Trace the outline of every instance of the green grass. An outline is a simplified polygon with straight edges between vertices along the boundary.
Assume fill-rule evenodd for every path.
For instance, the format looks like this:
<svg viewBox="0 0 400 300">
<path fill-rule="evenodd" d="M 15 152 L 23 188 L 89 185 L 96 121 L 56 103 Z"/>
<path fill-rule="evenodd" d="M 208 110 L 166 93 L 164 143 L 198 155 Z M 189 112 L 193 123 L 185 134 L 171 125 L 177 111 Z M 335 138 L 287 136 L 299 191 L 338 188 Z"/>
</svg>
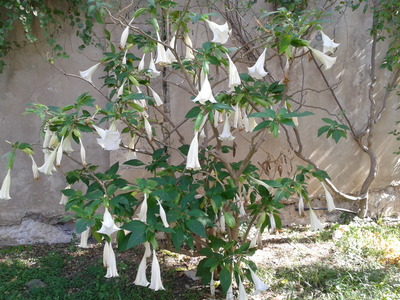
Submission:
<svg viewBox="0 0 400 300">
<path fill-rule="evenodd" d="M 360 220 L 356 220 L 348 225 L 335 225 L 321 232 L 310 234 L 299 228 L 295 230 L 288 230 L 283 241 L 288 247 L 282 247 L 281 257 L 285 257 L 285 263 L 269 262 L 267 268 L 260 268 L 259 273 L 271 287 L 263 299 L 280 299 L 363 300 L 400 299 L 400 225 L 393 226 Z M 186 262 L 178 257 L 169 257 L 165 254 L 159 253 L 163 282 L 166 290 L 155 292 L 147 288 L 135 286 L 133 282 L 135 278 L 138 264 L 143 254 L 141 249 L 122 253 L 116 253 L 120 278 L 104 279 L 105 271 L 102 265 L 102 247 L 82 250 L 72 245 L 17 246 L 0 249 L 0 300 L 27 299 L 88 299 L 124 299 L 197 300 L 210 298 L 208 287 L 201 287 L 199 283 L 186 278 L 183 273 L 175 270 L 185 266 Z M 301 261 L 307 258 L 307 252 L 297 256 L 297 260 L 292 258 L 290 249 L 307 249 L 311 246 L 314 252 L 327 245 L 333 249 L 328 254 L 317 259 Z M 25 284 L 33 279 L 38 279 L 45 283 L 45 287 L 29 288 Z M 337 240 L 332 239 L 336 230 L 343 231 L 343 236 Z M 279 250 L 267 245 L 265 252 Z M 246 285 L 251 295 L 252 285 Z M 219 292 L 219 299 L 224 299 Z"/>
</svg>

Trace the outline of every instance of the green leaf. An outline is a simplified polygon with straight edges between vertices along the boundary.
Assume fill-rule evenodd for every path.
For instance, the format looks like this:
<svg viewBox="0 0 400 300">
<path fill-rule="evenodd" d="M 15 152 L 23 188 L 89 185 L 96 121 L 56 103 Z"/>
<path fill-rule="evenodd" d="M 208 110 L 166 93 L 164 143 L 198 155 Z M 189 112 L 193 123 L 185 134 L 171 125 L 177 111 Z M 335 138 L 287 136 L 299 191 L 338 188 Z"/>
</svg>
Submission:
<svg viewBox="0 0 400 300">
<path fill-rule="evenodd" d="M 236 222 L 234 217 L 233 216 L 230 212 L 224 212 L 225 221 L 227 225 L 231 228 L 234 228 L 236 226 Z"/>
<path fill-rule="evenodd" d="M 320 127 L 318 130 L 318 137 L 325 133 L 326 132 L 330 129 L 330 126 L 322 126 L 324 127 Z"/>
<path fill-rule="evenodd" d="M 185 239 L 184 233 L 182 229 L 183 228 L 177 227 L 174 228 L 174 232 L 172 233 L 171 234 L 171 238 L 175 247 L 176 251 L 179 252 L 182 245 Z"/>
<path fill-rule="evenodd" d="M 224 293 L 226 294 L 228 290 L 231 285 L 232 278 L 231 277 L 231 272 L 224 267 L 221 271 L 220 274 L 220 280 L 221 286 L 223 290 Z"/>
<path fill-rule="evenodd" d="M 87 229 L 89 227 L 91 227 L 95 224 L 95 220 L 91 219 L 89 219 L 81 218 L 76 221 L 76 231 L 77 233 L 81 233 Z"/>
<path fill-rule="evenodd" d="M 132 232 L 127 235 L 126 235 L 124 239 L 119 246 L 119 248 L 121 251 L 129 249 L 146 241 L 146 234 L 145 232 L 146 228 L 146 224 L 142 223 L 141 221 L 135 220 L 128 223 L 121 227 L 121 228 Z"/>
<path fill-rule="evenodd" d="M 186 119 L 193 118 L 197 117 L 200 112 L 201 112 L 201 108 L 198 106 L 196 106 L 194 107 L 188 111 L 186 115 L 185 116 Z"/>
<path fill-rule="evenodd" d="M 143 162 L 137 159 L 133 159 L 129 160 L 123 163 L 126 165 L 135 166 L 139 166 L 146 165 Z"/>
<path fill-rule="evenodd" d="M 260 122 L 254 129 L 253 132 L 267 128 L 271 123 L 271 121 L 262 121 L 264 122 Z"/>
<path fill-rule="evenodd" d="M 191 219 L 186 222 L 186 224 L 187 226 L 190 231 L 202 237 L 207 238 L 207 237 L 204 226 L 200 221 L 192 219 Z"/>
</svg>

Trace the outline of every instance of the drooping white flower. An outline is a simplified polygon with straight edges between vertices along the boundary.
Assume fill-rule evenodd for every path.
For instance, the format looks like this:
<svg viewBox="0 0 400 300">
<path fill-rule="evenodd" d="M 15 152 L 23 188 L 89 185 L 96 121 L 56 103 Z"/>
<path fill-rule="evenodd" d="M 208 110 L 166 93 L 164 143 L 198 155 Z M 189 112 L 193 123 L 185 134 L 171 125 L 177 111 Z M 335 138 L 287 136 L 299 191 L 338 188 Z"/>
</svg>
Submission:
<svg viewBox="0 0 400 300">
<path fill-rule="evenodd" d="M 163 222 L 163 226 L 166 228 L 170 227 L 169 226 L 166 216 L 166 215 L 165 211 L 160 202 L 158 198 L 157 200 L 159 207 L 159 214 L 162 221 Z"/>
<path fill-rule="evenodd" d="M 117 93 L 117 98 L 119 98 L 123 93 L 126 80 L 126 78 L 125 78 L 122 83 L 120 87 L 118 88 Z"/>
<path fill-rule="evenodd" d="M 226 300 L 235 300 L 235 299 L 233 291 L 232 284 L 231 284 L 228 289 L 228 290 L 226 294 Z"/>
<path fill-rule="evenodd" d="M 185 34 L 184 39 L 185 45 L 186 43 L 185 59 L 189 60 L 193 60 L 195 58 L 192 50 L 193 46 L 192 42 L 188 34 Z"/>
<path fill-rule="evenodd" d="M 195 131 L 194 137 L 190 145 L 187 157 L 186 169 L 198 170 L 202 169 L 201 168 L 198 156 L 198 146 L 199 148 L 198 141 L 198 131 Z"/>
<path fill-rule="evenodd" d="M 250 243 L 250 244 L 249 248 L 253 248 L 257 247 L 257 239 L 260 232 L 260 228 L 257 228 L 256 234 L 253 237 Z"/>
<path fill-rule="evenodd" d="M 144 69 L 145 59 L 146 53 L 143 53 L 143 55 L 141 61 L 139 63 L 138 67 L 138 71 L 142 71 Z M 154 60 L 153 63 L 154 65 Z"/>
<path fill-rule="evenodd" d="M 317 217 L 313 209 L 310 206 L 310 230 L 313 231 L 323 230 L 323 226 L 322 224 Z"/>
<path fill-rule="evenodd" d="M 149 122 L 147 117 L 143 116 L 144 120 L 145 130 L 147 134 L 149 139 L 152 140 L 153 138 L 152 128 Z"/>
<path fill-rule="evenodd" d="M 250 76 L 256 79 L 260 79 L 259 80 L 266 76 L 269 73 L 265 71 L 264 66 L 265 58 L 267 49 L 265 48 L 261 55 L 260 56 L 252 67 L 248 67 L 248 72 Z"/>
<path fill-rule="evenodd" d="M 60 146 L 59 144 L 58 150 L 56 156 L 56 167 L 60 167 L 63 153 L 64 135 L 61 139 Z"/>
<path fill-rule="evenodd" d="M 199 94 L 192 100 L 195 102 L 200 102 L 201 104 L 205 104 L 207 100 L 208 101 L 212 103 L 216 103 L 217 102 L 214 97 L 212 91 L 210 83 L 207 75 L 206 75 L 201 87 Z"/>
<path fill-rule="evenodd" d="M 161 72 L 156 69 L 155 63 L 153 58 L 153 54 L 151 52 L 150 56 L 151 55 L 149 66 L 148 72 L 148 76 L 151 78 L 154 78 L 160 75 Z"/>
<path fill-rule="evenodd" d="M 68 196 L 67 196 L 62 193 L 62 194 L 59 204 L 62 205 L 66 205 L 68 201 Z M 64 188 L 66 189 L 70 189 L 71 187 L 71 185 L 69 185 Z"/>
<path fill-rule="evenodd" d="M 254 295 L 256 295 L 263 291 L 267 290 L 269 287 L 270 286 L 266 284 L 262 281 L 261 280 L 251 268 L 249 267 L 250 272 L 251 274 L 252 280 L 254 284 L 255 290 L 253 294 Z"/>
<path fill-rule="evenodd" d="M 57 147 L 60 144 L 56 133 L 52 131 L 49 133 L 51 134 L 48 146 L 49 148 L 53 148 L 53 149 Z"/>
<path fill-rule="evenodd" d="M 235 200 L 238 208 L 239 210 L 239 217 L 241 217 L 246 216 L 246 212 L 244 206 L 244 201 L 237 193 L 235 196 Z"/>
<path fill-rule="evenodd" d="M 247 300 L 248 298 L 243 284 L 240 276 L 237 277 L 239 277 L 238 288 L 239 292 L 238 296 L 238 300 Z"/>
<path fill-rule="evenodd" d="M 219 135 L 218 139 L 221 140 L 230 141 L 234 140 L 235 137 L 231 134 L 229 120 L 229 114 L 226 114 L 223 130 L 221 134 Z"/>
<path fill-rule="evenodd" d="M 321 52 L 325 53 L 329 51 L 329 52 L 334 53 L 334 49 L 338 47 L 341 44 L 336 43 L 325 34 L 324 34 L 322 30 L 320 32 L 322 37 L 323 45 L 323 51 Z"/>
<path fill-rule="evenodd" d="M 148 206 L 147 201 L 147 195 L 148 194 L 144 193 L 144 200 L 142 202 L 138 216 L 139 220 L 146 224 L 147 221 L 147 210 Z"/>
<path fill-rule="evenodd" d="M 137 155 L 135 149 L 135 145 L 136 135 L 132 135 L 134 136 L 130 136 L 130 140 L 128 146 L 128 151 L 126 155 L 126 160 L 128 160 L 137 159 Z"/>
<path fill-rule="evenodd" d="M 165 47 L 160 43 L 162 43 L 160 37 L 159 33 L 157 31 L 157 41 L 158 39 L 157 48 L 157 57 L 155 63 L 155 64 L 166 65 L 170 64 L 171 62 L 168 57 L 166 53 Z"/>
<path fill-rule="evenodd" d="M 101 63 L 98 63 L 88 69 L 84 71 L 78 71 L 80 72 L 80 76 L 84 79 L 91 83 L 92 83 L 92 76 L 100 64 Z"/>
<path fill-rule="evenodd" d="M 71 153 L 75 150 L 72 147 L 72 132 L 70 132 L 64 139 L 62 147 L 63 148 L 63 152 L 70 153 Z"/>
<path fill-rule="evenodd" d="M 325 66 L 325 70 L 327 70 L 331 68 L 336 61 L 336 57 L 331 57 L 323 53 L 322 52 L 311 47 L 308 47 L 312 52 L 315 57 Z"/>
<path fill-rule="evenodd" d="M 122 65 L 126 65 L 127 61 L 127 54 L 128 50 L 125 50 L 124 55 L 122 61 Z"/>
<path fill-rule="evenodd" d="M 55 169 L 54 168 L 54 164 L 59 146 L 58 146 L 50 153 L 42 166 L 38 168 L 39 171 L 47 175 L 52 175 L 52 173 Z"/>
<path fill-rule="evenodd" d="M 82 248 L 86 248 L 90 247 L 88 245 L 88 239 L 90 235 L 91 228 L 89 227 L 87 227 L 87 229 L 81 233 L 80 240 L 80 245 L 79 243 L 78 247 Z"/>
<path fill-rule="evenodd" d="M 160 266 L 157 258 L 155 250 L 153 248 L 153 258 L 151 272 L 151 282 L 149 288 L 152 289 L 156 291 L 160 290 L 164 290 L 164 289 L 161 278 Z"/>
<path fill-rule="evenodd" d="M 86 158 L 86 152 L 81 138 L 79 138 L 80 148 L 80 153 L 82 165 L 85 166 L 87 165 Z"/>
<path fill-rule="evenodd" d="M 276 228 L 276 224 L 275 220 L 274 215 L 273 213 L 269 213 L 270 225 L 270 231 L 271 233 L 275 232 Z"/>
<path fill-rule="evenodd" d="M 102 227 L 96 232 L 110 236 L 115 232 L 120 230 L 120 228 L 115 225 L 113 218 L 109 212 L 107 207 L 106 209 L 105 207 L 105 211 L 103 216 Z"/>
<path fill-rule="evenodd" d="M 6 200 L 10 200 L 11 199 L 10 194 L 11 179 L 10 172 L 11 174 L 11 169 L 8 169 L 7 173 L 3 181 L 2 186 L 0 190 L 0 199 Z"/>
<path fill-rule="evenodd" d="M 336 209 L 332 195 L 331 195 L 326 187 L 322 181 L 321 183 L 325 192 L 325 199 L 326 197 L 328 211 L 331 212 Z"/>
<path fill-rule="evenodd" d="M 235 65 L 228 54 L 227 55 L 229 63 L 229 81 L 228 86 L 231 91 L 237 86 L 241 84 L 241 80 L 237 69 Z"/>
<path fill-rule="evenodd" d="M 149 86 L 149 88 L 152 93 L 154 100 L 156 104 L 156 106 L 160 106 L 163 105 L 163 102 L 160 96 Z"/>
<path fill-rule="evenodd" d="M 236 128 L 243 128 L 244 126 L 242 120 L 242 112 L 240 106 L 239 108 L 239 103 L 238 101 L 234 107 L 234 116 L 233 127 Z"/>
<path fill-rule="evenodd" d="M 214 277 L 214 273 L 212 270 L 211 274 L 210 285 L 210 294 L 211 296 L 215 296 L 215 284 Z"/>
<path fill-rule="evenodd" d="M 151 247 L 150 248 L 150 243 L 148 242 L 144 242 L 145 252 L 144 256 L 145 255 L 148 259 L 152 254 Z"/>
<path fill-rule="evenodd" d="M 138 271 L 135 279 L 134 284 L 137 285 L 146 287 L 150 284 L 149 283 L 146 277 L 146 272 L 147 264 L 146 255 L 144 255 L 139 265 Z"/>
<path fill-rule="evenodd" d="M 105 242 L 103 250 L 103 266 L 107 268 L 109 264 L 110 251 L 111 243 Z"/>
<path fill-rule="evenodd" d="M 166 51 L 166 55 L 169 62 L 170 60 L 170 63 L 176 62 L 177 60 L 176 58 L 170 49 L 168 48 Z M 174 35 L 170 42 L 169 46 L 174 49 L 175 43 L 175 37 Z"/>
<path fill-rule="evenodd" d="M 29 155 L 32 161 L 32 169 L 34 180 L 39 180 L 40 174 L 39 176 L 39 171 L 36 163 L 32 155 Z"/>
<path fill-rule="evenodd" d="M 304 202 L 302 194 L 300 194 L 299 197 L 298 207 L 299 215 L 302 216 L 304 215 Z"/>
<path fill-rule="evenodd" d="M 116 259 L 115 254 L 113 250 L 112 245 L 111 243 L 105 242 L 109 244 L 108 254 L 107 265 L 107 272 L 105 276 L 106 278 L 119 277 L 119 276 L 116 265 Z"/>
<path fill-rule="evenodd" d="M 117 129 L 115 123 L 116 122 L 113 122 L 108 130 L 105 130 L 99 127 L 95 126 L 93 126 L 97 132 L 100 136 L 101 137 L 96 139 L 98 143 L 103 149 L 108 150 L 118 150 L 121 141 L 120 134 Z"/>
<path fill-rule="evenodd" d="M 126 27 L 123 31 L 121 35 L 120 42 L 119 46 L 120 50 L 125 50 L 126 43 L 129 35 L 129 26 L 126 26 Z"/>
<path fill-rule="evenodd" d="M 225 44 L 229 38 L 230 32 L 227 22 L 225 24 L 221 25 L 218 24 L 214 22 L 207 20 L 205 20 L 209 26 L 212 31 L 214 36 L 212 41 L 211 42 L 223 44 Z"/>
</svg>

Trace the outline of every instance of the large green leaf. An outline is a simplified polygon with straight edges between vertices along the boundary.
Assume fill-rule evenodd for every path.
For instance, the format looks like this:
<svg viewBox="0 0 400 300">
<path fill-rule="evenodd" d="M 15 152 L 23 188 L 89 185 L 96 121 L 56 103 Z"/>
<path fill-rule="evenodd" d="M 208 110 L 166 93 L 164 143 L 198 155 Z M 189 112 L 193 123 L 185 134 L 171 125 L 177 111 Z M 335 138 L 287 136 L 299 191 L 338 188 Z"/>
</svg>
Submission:
<svg viewBox="0 0 400 300">
<path fill-rule="evenodd" d="M 140 221 L 136 220 L 135 220 L 126 224 L 122 227 L 121 228 L 132 232 L 130 233 L 123 238 L 119 246 L 119 249 L 123 251 L 129 249 L 146 241 L 146 235 L 145 233 L 146 225 Z"/>
<path fill-rule="evenodd" d="M 191 219 L 187 221 L 186 224 L 190 231 L 202 237 L 207 238 L 207 237 L 204 226 L 200 221 L 192 219 Z"/>
</svg>

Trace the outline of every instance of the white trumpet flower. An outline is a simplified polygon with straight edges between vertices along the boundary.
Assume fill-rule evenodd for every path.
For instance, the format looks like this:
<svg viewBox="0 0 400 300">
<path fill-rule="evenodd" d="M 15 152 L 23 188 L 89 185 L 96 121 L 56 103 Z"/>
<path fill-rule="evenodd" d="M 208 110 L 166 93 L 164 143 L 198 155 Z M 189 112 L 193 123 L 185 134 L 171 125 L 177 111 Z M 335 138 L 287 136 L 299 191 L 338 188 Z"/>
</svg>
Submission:
<svg viewBox="0 0 400 300">
<path fill-rule="evenodd" d="M 193 46 L 192 42 L 188 34 L 185 34 L 184 39 L 185 45 L 186 43 L 185 59 L 189 60 L 193 60 L 195 57 L 192 50 Z"/>
<path fill-rule="evenodd" d="M 153 139 L 152 128 L 149 122 L 147 117 L 143 116 L 144 118 L 144 120 L 145 130 L 147 134 L 149 139 L 151 140 Z"/>
<path fill-rule="evenodd" d="M 117 98 L 119 98 L 123 93 L 126 80 L 126 78 L 125 78 L 122 83 L 120 87 L 118 88 L 117 93 Z"/>
<path fill-rule="evenodd" d="M 269 285 L 268 285 L 261 281 L 261 280 L 251 268 L 249 267 L 253 283 L 254 283 L 255 290 L 253 294 L 254 295 L 256 295 L 263 291 L 267 290 L 269 287 Z"/>
<path fill-rule="evenodd" d="M 212 41 L 211 42 L 223 44 L 225 44 L 229 38 L 230 32 L 227 22 L 225 24 L 221 25 L 218 24 L 214 22 L 207 20 L 205 20 L 209 26 L 212 31 L 214 36 Z"/>
<path fill-rule="evenodd" d="M 150 54 L 151 56 L 149 65 L 148 74 L 150 78 L 154 78 L 160 75 L 161 72 L 156 69 L 155 63 L 153 58 L 153 54 L 152 53 Z"/>
<path fill-rule="evenodd" d="M 331 212 L 336 209 L 332 195 L 331 195 L 326 187 L 322 181 L 321 183 L 325 192 L 325 196 L 327 203 L 328 211 Z"/>
<path fill-rule="evenodd" d="M 310 206 L 310 230 L 313 231 L 323 230 L 323 226 L 317 217 L 313 209 Z"/>
<path fill-rule="evenodd" d="M 151 249 L 150 244 L 149 242 L 144 242 L 145 252 L 145 254 L 144 254 L 147 258 L 151 257 L 152 253 Z"/>
<path fill-rule="evenodd" d="M 103 216 L 102 227 L 96 232 L 110 236 L 115 232 L 121 230 L 120 228 L 115 225 L 113 218 L 109 212 L 107 207 L 106 209 L 105 207 L 105 211 Z"/>
<path fill-rule="evenodd" d="M 300 194 L 299 197 L 298 207 L 299 215 L 302 216 L 304 215 L 304 202 L 302 194 Z"/>
<path fill-rule="evenodd" d="M 103 250 L 103 266 L 107 268 L 109 264 L 110 251 L 111 243 L 105 242 Z"/>
<path fill-rule="evenodd" d="M 39 180 L 40 174 L 39 176 L 39 171 L 36 163 L 32 155 L 29 155 L 32 161 L 32 169 L 34 180 Z"/>
<path fill-rule="evenodd" d="M 160 106 L 163 105 L 163 102 L 160 96 L 149 86 L 149 88 L 152 93 L 156 106 Z"/>
<path fill-rule="evenodd" d="M 124 53 L 123 59 L 122 60 L 122 64 L 125 65 L 126 65 L 127 61 L 127 55 L 128 51 L 127 49 Z"/>
<path fill-rule="evenodd" d="M 42 166 L 38 168 L 39 171 L 47 175 L 52 175 L 52 173 L 54 170 L 54 164 L 59 146 L 57 146 L 51 153 L 47 158 Z"/>
<path fill-rule="evenodd" d="M 11 179 L 10 172 L 11 174 L 11 169 L 8 169 L 7 173 L 3 181 L 2 186 L 0 190 L 0 199 L 6 200 L 10 200 L 11 199 L 10 194 Z"/>
<path fill-rule="evenodd" d="M 125 50 L 126 43 L 129 35 L 129 26 L 126 26 L 126 27 L 123 31 L 121 35 L 120 42 L 119 46 L 121 50 Z"/>
<path fill-rule="evenodd" d="M 239 290 L 238 300 L 246 300 L 248 299 L 244 286 L 240 277 L 241 276 L 238 276 L 239 278 L 238 288 Z"/>
<path fill-rule="evenodd" d="M 147 207 L 148 209 L 147 200 L 147 195 L 148 194 L 144 193 L 144 200 L 142 202 L 138 216 L 139 220 L 146 224 L 147 221 Z"/>
<path fill-rule="evenodd" d="M 329 52 L 334 53 L 334 49 L 338 47 L 340 44 L 334 42 L 332 38 L 331 40 L 322 30 L 320 32 L 322 37 L 323 45 L 323 51 L 321 52 L 325 53 L 329 51 Z"/>
<path fill-rule="evenodd" d="M 237 69 L 235 65 L 228 54 L 227 55 L 229 63 L 229 81 L 228 86 L 231 91 L 237 86 L 241 84 L 241 80 Z"/>
<path fill-rule="evenodd" d="M 157 200 L 159 207 L 159 214 L 162 221 L 163 222 L 163 226 L 166 228 L 170 227 L 169 226 L 166 216 L 166 215 L 165 211 L 160 202 L 158 198 Z"/>
<path fill-rule="evenodd" d="M 101 63 L 98 63 L 88 69 L 84 71 L 78 71 L 80 72 L 80 76 L 87 81 L 91 83 L 92 83 L 92 76 L 97 69 L 100 64 Z"/>
<path fill-rule="evenodd" d="M 194 137 L 190 145 L 187 157 L 186 169 L 198 170 L 202 169 L 201 168 L 198 156 L 198 131 L 195 131 Z"/>
<path fill-rule="evenodd" d="M 242 121 L 242 112 L 240 107 L 239 106 L 239 102 L 237 102 L 234 108 L 234 116 L 233 127 L 236 128 L 240 128 L 244 127 L 244 125 Z"/>
<path fill-rule="evenodd" d="M 105 242 L 109 244 L 108 258 L 107 261 L 107 272 L 105 276 L 106 278 L 119 277 L 119 276 L 116 265 L 116 259 L 115 254 L 112 247 L 111 243 Z"/>
<path fill-rule="evenodd" d="M 210 83 L 207 75 L 206 75 L 203 82 L 199 93 L 193 100 L 194 102 L 198 102 L 201 104 L 205 104 L 207 100 L 208 101 L 212 103 L 216 103 L 217 102 L 214 97 L 212 91 Z"/>
<path fill-rule="evenodd" d="M 227 293 L 226 294 L 226 298 L 224 299 L 229 300 L 235 300 L 234 294 L 233 291 L 232 284 L 231 284 L 228 289 Z"/>
<path fill-rule="evenodd" d="M 215 286 L 214 277 L 213 279 L 214 275 L 214 272 L 211 272 L 210 288 L 210 292 L 211 296 L 215 296 Z"/>
<path fill-rule="evenodd" d="M 164 290 L 164 289 L 161 278 L 160 266 L 157 258 L 155 250 L 153 248 L 153 258 L 151 272 L 151 282 L 149 288 L 152 289 L 156 291 L 160 290 Z"/>
<path fill-rule="evenodd" d="M 79 243 L 78 247 L 83 248 L 89 248 L 88 243 L 88 239 L 90 235 L 91 228 L 89 227 L 87 227 L 87 229 L 81 233 L 80 240 L 80 245 Z"/>
<path fill-rule="evenodd" d="M 259 80 L 266 76 L 269 73 L 265 71 L 264 66 L 265 58 L 267 49 L 265 48 L 261 55 L 260 56 L 252 67 L 248 67 L 248 71 L 250 76 L 256 79 L 260 79 Z"/>
<path fill-rule="evenodd" d="M 331 68 L 336 61 L 336 57 L 331 57 L 323 53 L 322 52 L 311 47 L 309 47 L 315 57 L 325 66 L 325 70 L 327 70 Z"/>
<path fill-rule="evenodd" d="M 116 122 L 113 122 L 108 130 L 105 130 L 96 126 L 93 126 L 97 132 L 100 136 L 101 137 L 97 139 L 98 144 L 104 149 L 107 150 L 118 150 L 121 141 L 120 134 L 117 129 L 115 123 Z"/>
<path fill-rule="evenodd" d="M 81 138 L 79 138 L 80 148 L 80 153 L 82 165 L 85 166 L 87 165 L 86 158 L 86 152 Z"/>
<path fill-rule="evenodd" d="M 75 150 L 72 147 L 72 143 L 71 145 L 72 139 L 72 132 L 68 134 L 64 139 L 63 146 L 62 144 L 63 152 L 70 153 L 71 153 Z"/>
<path fill-rule="evenodd" d="M 270 225 L 270 231 L 271 233 L 275 232 L 276 228 L 276 224 L 275 219 L 273 213 L 269 213 Z"/>
<path fill-rule="evenodd" d="M 177 62 L 177 59 L 176 58 L 170 49 L 167 49 L 166 51 L 166 55 L 168 59 L 168 60 L 170 63 Z M 169 46 L 174 49 L 175 43 L 175 37 L 174 35 L 170 42 Z"/>
<path fill-rule="evenodd" d="M 218 139 L 221 140 L 230 141 L 234 140 L 235 137 L 231 134 L 229 120 L 229 116 L 227 113 L 226 116 L 222 133 L 219 135 Z"/>
<path fill-rule="evenodd" d="M 61 162 L 63 154 L 63 149 L 64 139 L 64 135 L 62 138 L 59 146 L 58 149 L 56 156 L 56 167 L 60 167 L 61 166 Z"/>
<path fill-rule="evenodd" d="M 67 196 L 62 193 L 62 194 L 59 204 L 62 205 L 66 205 L 68 201 L 68 196 Z M 71 187 L 71 185 L 69 185 L 64 188 L 66 189 L 70 189 Z"/>
<path fill-rule="evenodd" d="M 140 62 L 139 63 L 138 67 L 138 71 L 140 71 L 144 70 L 145 59 L 146 53 L 144 53 Z M 153 63 L 154 65 L 154 60 Z"/>
<path fill-rule="evenodd" d="M 163 65 L 167 65 L 171 63 L 171 62 L 169 59 L 167 54 L 166 53 L 165 47 L 160 43 L 162 43 L 160 37 L 159 33 L 157 31 L 157 41 L 158 39 L 157 48 L 157 57 L 155 63 L 158 64 Z"/>
<path fill-rule="evenodd" d="M 137 285 L 146 287 L 150 284 L 149 283 L 146 277 L 146 271 L 147 265 L 146 254 L 145 254 L 142 259 L 139 265 L 138 271 L 135 279 L 134 284 Z"/>
</svg>

